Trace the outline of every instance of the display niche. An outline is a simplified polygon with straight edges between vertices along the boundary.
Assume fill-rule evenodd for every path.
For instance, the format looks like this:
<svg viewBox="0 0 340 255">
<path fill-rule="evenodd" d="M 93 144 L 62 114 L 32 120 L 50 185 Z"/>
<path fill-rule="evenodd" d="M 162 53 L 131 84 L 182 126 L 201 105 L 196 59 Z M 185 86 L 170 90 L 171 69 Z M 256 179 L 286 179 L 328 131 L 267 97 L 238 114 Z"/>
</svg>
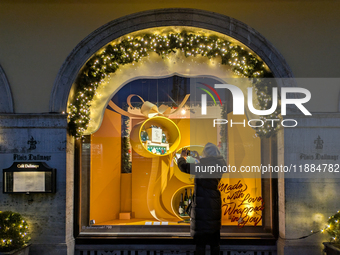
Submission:
<svg viewBox="0 0 340 255">
<path fill-rule="evenodd" d="M 132 147 L 136 153 L 147 158 L 151 158 L 159 156 L 168 156 L 172 154 L 177 148 L 180 143 L 181 138 L 180 131 L 176 124 L 168 118 L 160 116 L 156 116 L 141 122 L 135 125 L 132 129 L 130 135 L 130 140 Z"/>
</svg>

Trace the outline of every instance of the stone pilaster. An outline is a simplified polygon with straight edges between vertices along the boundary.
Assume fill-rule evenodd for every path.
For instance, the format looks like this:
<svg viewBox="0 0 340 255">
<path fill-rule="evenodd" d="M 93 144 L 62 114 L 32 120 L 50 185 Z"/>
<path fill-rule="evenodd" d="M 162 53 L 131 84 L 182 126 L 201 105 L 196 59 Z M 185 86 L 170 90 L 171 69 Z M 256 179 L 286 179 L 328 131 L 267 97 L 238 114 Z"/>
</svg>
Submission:
<svg viewBox="0 0 340 255">
<path fill-rule="evenodd" d="M 73 225 L 73 148 L 72 138 L 67 138 L 67 120 L 66 115 L 60 114 L 1 114 L 0 119 L 0 165 L 1 169 L 8 168 L 16 161 L 25 161 L 30 162 L 41 161 L 45 162 L 51 167 L 57 169 L 56 178 L 56 194 L 33 193 L 27 194 L 6 194 L 0 193 L 0 206 L 1 210 L 12 210 L 20 213 L 28 220 L 31 232 L 32 242 L 30 254 L 74 254 Z M 35 142 L 33 147 L 29 142 L 32 138 Z M 1 173 L 0 181 L 2 187 L 3 177 Z"/>
</svg>

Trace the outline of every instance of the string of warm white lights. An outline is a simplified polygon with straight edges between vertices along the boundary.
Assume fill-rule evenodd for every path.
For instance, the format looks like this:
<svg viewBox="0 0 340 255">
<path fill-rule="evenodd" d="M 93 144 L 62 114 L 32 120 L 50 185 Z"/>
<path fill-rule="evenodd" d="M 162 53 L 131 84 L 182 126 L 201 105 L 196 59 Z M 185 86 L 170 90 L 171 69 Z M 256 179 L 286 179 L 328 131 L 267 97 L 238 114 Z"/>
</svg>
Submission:
<svg viewBox="0 0 340 255">
<path fill-rule="evenodd" d="M 339 244 L 340 242 L 340 211 L 337 211 L 337 213 L 328 218 L 327 225 L 322 229 L 317 231 L 311 230 L 311 233 L 307 235 L 296 238 L 282 238 L 280 239 L 289 240 L 298 240 L 307 238 L 318 233 L 323 233 L 327 232 L 330 236 L 331 237 L 330 241 L 333 243 L 335 243 Z"/>
<path fill-rule="evenodd" d="M 272 77 L 272 75 L 266 68 L 264 62 L 259 59 L 250 51 L 240 46 L 225 39 L 218 38 L 217 36 L 207 36 L 195 33 L 189 33 L 184 31 L 180 33 L 169 32 L 165 34 L 145 34 L 127 38 L 122 40 L 118 43 L 114 42 L 108 45 L 99 53 L 90 58 L 80 73 L 76 81 L 77 91 L 73 101 L 69 106 L 68 116 L 70 133 L 77 138 L 81 138 L 90 121 L 90 107 L 93 99 L 99 86 L 101 86 L 110 75 L 116 72 L 120 66 L 137 62 L 148 55 L 153 51 L 163 58 L 173 52 L 180 51 L 187 57 L 194 57 L 198 55 L 210 58 L 220 57 L 222 65 L 229 65 L 234 73 L 241 77 L 250 78 L 257 78 L 254 84 L 258 99 L 260 109 L 267 109 L 271 104 L 271 86 L 265 86 L 261 85 L 261 78 L 266 77 Z M 257 128 L 257 135 L 261 137 L 265 136 L 268 137 L 276 132 L 280 126 L 276 123 L 272 125 L 265 125 Z M 265 118 L 269 119 L 280 119 L 280 114 L 279 109 L 275 113 Z"/>
<path fill-rule="evenodd" d="M 329 218 L 327 224 L 328 224 L 325 228 L 321 230 L 321 233 L 327 232 L 331 237 L 331 241 L 339 243 L 340 241 L 340 211 L 336 211 L 338 212 L 330 217 Z"/>
<path fill-rule="evenodd" d="M 22 217 L 19 213 L 7 211 L 0 212 L 0 252 L 5 252 L 20 248 L 29 242 L 30 238 L 28 231 L 28 225 L 26 221 Z"/>
</svg>

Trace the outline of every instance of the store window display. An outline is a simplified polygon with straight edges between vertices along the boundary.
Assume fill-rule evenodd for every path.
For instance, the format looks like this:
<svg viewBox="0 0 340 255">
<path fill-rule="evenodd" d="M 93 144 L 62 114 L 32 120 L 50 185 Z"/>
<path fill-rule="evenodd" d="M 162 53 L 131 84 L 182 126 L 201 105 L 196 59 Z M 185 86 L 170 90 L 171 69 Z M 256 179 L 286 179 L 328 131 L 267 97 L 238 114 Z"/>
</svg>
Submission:
<svg viewBox="0 0 340 255">
<path fill-rule="evenodd" d="M 212 78 L 171 76 L 166 78 L 140 79 L 127 83 L 113 97 L 105 111 L 100 128 L 87 138 L 85 147 L 83 143 L 83 155 L 90 162 L 88 166 L 90 172 L 89 213 L 88 217 L 92 227 L 99 226 L 137 226 L 144 225 L 189 227 L 190 216 L 185 212 L 191 198 L 194 182 L 192 176 L 182 173 L 177 166 L 177 161 L 183 148 L 202 153 L 205 144 L 211 142 L 217 145 L 228 164 L 237 165 L 246 163 L 250 165 L 261 164 L 261 142 L 252 128 L 217 128 L 207 124 L 205 119 L 195 119 L 190 117 L 196 106 L 188 99 L 190 95 L 190 84 L 201 82 L 212 85 L 221 81 Z M 262 210 L 255 210 L 250 209 L 261 206 L 262 202 L 242 203 L 242 197 L 248 196 L 254 198 L 262 197 L 262 184 L 260 178 L 231 179 L 226 173 L 222 178 L 219 185 L 222 198 L 222 227 L 239 226 L 240 222 L 245 226 L 262 226 Z M 212 100 L 208 102 L 208 107 L 215 107 L 220 114 L 231 114 L 223 111 L 222 107 L 217 108 Z"/>
</svg>

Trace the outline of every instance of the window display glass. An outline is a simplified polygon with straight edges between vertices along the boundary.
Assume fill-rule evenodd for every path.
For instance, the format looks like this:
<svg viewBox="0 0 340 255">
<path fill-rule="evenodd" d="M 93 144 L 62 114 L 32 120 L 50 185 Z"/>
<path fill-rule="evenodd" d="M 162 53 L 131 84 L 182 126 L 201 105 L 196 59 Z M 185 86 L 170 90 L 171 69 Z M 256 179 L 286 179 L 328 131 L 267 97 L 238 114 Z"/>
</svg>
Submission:
<svg viewBox="0 0 340 255">
<path fill-rule="evenodd" d="M 248 126 L 244 128 L 223 126 L 215 127 L 208 125 L 207 119 L 196 119 L 189 117 L 196 109 L 192 101 L 187 100 L 190 93 L 190 84 L 200 82 L 207 84 L 219 83 L 219 81 L 211 78 L 202 78 L 173 76 L 168 78 L 140 79 L 126 83 L 112 98 L 104 112 L 100 128 L 82 142 L 82 170 L 88 178 L 88 186 L 83 186 L 89 196 L 83 195 L 83 204 L 90 209 L 81 216 L 82 229 L 86 231 L 100 231 L 104 226 L 105 232 L 109 230 L 123 232 L 134 226 L 134 232 L 148 232 L 147 228 L 137 226 L 160 227 L 164 233 L 183 231 L 189 232 L 190 218 L 187 209 L 193 199 L 194 187 L 194 176 L 180 171 L 176 163 L 184 148 L 190 151 L 186 161 L 193 164 L 199 162 L 205 144 L 211 142 L 217 145 L 228 166 L 261 165 L 261 139 L 255 135 L 255 130 Z M 264 231 L 271 228 L 272 220 L 270 213 L 272 204 L 265 209 L 265 199 L 270 199 L 271 189 L 270 180 L 264 180 L 255 174 L 249 178 L 232 178 L 227 173 L 222 175 L 219 186 L 222 198 L 222 233 L 251 231 Z M 226 112 L 211 99 L 208 103 L 208 110 L 214 109 L 217 114 L 229 116 L 232 112 Z M 242 116 L 233 116 L 234 120 L 246 118 Z"/>
</svg>

